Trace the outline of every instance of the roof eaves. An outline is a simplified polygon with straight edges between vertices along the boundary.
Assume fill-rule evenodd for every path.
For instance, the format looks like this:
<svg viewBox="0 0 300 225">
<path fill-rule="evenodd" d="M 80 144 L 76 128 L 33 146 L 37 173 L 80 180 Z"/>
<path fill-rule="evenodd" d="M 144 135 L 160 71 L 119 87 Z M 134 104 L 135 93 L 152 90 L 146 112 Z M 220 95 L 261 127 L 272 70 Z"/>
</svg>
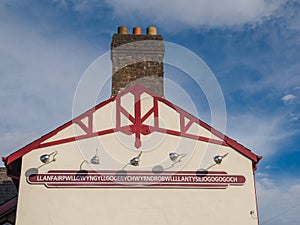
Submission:
<svg viewBox="0 0 300 225">
<path fill-rule="evenodd" d="M 17 206 L 17 196 L 14 197 L 0 205 L 0 217 L 4 216 L 8 213 L 15 209 Z"/>
</svg>

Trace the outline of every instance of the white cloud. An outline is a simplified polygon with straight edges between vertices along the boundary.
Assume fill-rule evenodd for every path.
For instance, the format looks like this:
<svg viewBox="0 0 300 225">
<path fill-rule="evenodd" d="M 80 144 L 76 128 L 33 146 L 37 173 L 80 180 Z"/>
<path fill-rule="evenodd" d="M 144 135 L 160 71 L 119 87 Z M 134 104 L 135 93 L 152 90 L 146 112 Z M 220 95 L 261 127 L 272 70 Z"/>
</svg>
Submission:
<svg viewBox="0 0 300 225">
<path fill-rule="evenodd" d="M 292 113 L 288 116 L 290 116 L 290 121 L 293 122 L 298 121 L 300 118 L 300 113 Z"/>
<path fill-rule="evenodd" d="M 300 84 L 300 78 L 299 74 L 300 64 L 296 59 L 295 61 L 289 64 L 288 65 L 279 61 L 278 63 L 279 67 L 276 67 L 276 72 L 268 74 L 265 74 L 259 82 L 248 83 L 243 86 L 247 92 L 252 93 L 269 89 L 278 92 L 283 92 L 288 89 L 289 90 L 295 87 L 295 84 Z M 267 55 L 268 59 L 266 59 L 266 56 L 257 56 L 254 60 L 254 58 L 249 59 L 247 58 L 244 59 L 244 63 L 249 65 L 249 67 L 256 68 L 263 71 L 264 70 L 262 65 L 260 65 L 259 61 L 268 61 L 267 64 L 272 65 L 273 62 L 269 62 L 268 60 L 273 58 Z M 283 54 L 288 52 L 292 49 L 278 49 L 279 42 L 277 43 L 272 43 L 272 50 L 277 52 L 281 50 Z M 290 44 L 296 40 L 289 40 Z M 250 64 L 249 61 L 253 61 Z"/>
<path fill-rule="evenodd" d="M 112 6 L 116 15 L 122 18 L 132 15 L 132 19 L 138 17 L 146 19 L 150 19 L 155 23 L 173 26 L 175 29 L 180 25 L 191 27 L 203 26 L 214 27 L 228 26 L 243 25 L 247 23 L 253 23 L 260 22 L 265 17 L 271 16 L 274 11 L 278 8 L 281 3 L 286 2 L 283 0 L 275 0 L 271 1 L 259 0 L 238 0 L 240 1 L 232 0 L 215 1 L 205 0 L 191 0 L 187 1 L 177 0 L 167 0 L 163 1 L 159 0 L 146 1 L 134 0 L 130 1 L 118 0 L 110 0 L 106 2 Z"/>
<path fill-rule="evenodd" d="M 288 94 L 284 96 L 280 99 L 286 104 L 290 104 L 294 102 L 294 101 L 297 97 L 295 95 L 291 94 Z"/>
<path fill-rule="evenodd" d="M 1 15 L 0 28 L 0 74 L 1 78 L 0 87 L 0 102 L 1 106 L 0 117 L 0 156 L 6 156 L 60 125 L 71 119 L 72 113 L 72 103 L 73 97 L 77 83 L 88 65 L 91 63 L 95 56 L 96 51 L 73 36 L 65 33 L 60 34 L 59 32 L 54 35 L 48 36 L 49 28 L 50 24 L 44 24 L 39 27 L 39 22 L 35 27 L 27 24 L 26 21 L 21 21 L 8 14 L 5 10 L 5 6 L 0 4 L 0 11 L 6 12 Z"/>
<path fill-rule="evenodd" d="M 267 169 L 271 169 L 273 167 L 269 165 L 267 165 L 263 168 Z"/>
<path fill-rule="evenodd" d="M 300 198 L 300 182 L 295 180 L 292 185 L 290 180 L 286 178 L 282 177 L 276 181 L 266 177 L 259 179 L 256 183 L 258 199 L 258 203 L 260 216 L 260 224 L 263 225 L 284 225 L 282 224 L 296 225 L 300 224 L 300 217 L 298 216 L 300 213 L 300 206 L 299 202 Z M 280 182 L 280 185 L 276 184 Z"/>
<path fill-rule="evenodd" d="M 229 115 L 228 120 L 227 134 L 234 139 L 257 154 L 259 155 L 268 156 L 276 153 L 281 147 L 282 141 L 295 135 L 298 132 L 295 130 L 290 130 L 290 131 L 286 129 L 285 120 L 285 116 L 260 115 L 256 115 L 253 113 L 248 113 L 250 114 Z"/>
<path fill-rule="evenodd" d="M 103 3 L 101 1 L 97 0 L 52 0 L 53 2 L 54 3 L 62 8 L 69 8 L 73 10 L 74 11 L 82 13 L 87 13 L 92 11 L 96 8 L 102 7 L 103 5 Z"/>
<path fill-rule="evenodd" d="M 265 177 L 269 177 L 269 174 L 260 172 L 257 172 L 255 173 L 256 177 L 262 177 L 260 178 Z"/>
</svg>

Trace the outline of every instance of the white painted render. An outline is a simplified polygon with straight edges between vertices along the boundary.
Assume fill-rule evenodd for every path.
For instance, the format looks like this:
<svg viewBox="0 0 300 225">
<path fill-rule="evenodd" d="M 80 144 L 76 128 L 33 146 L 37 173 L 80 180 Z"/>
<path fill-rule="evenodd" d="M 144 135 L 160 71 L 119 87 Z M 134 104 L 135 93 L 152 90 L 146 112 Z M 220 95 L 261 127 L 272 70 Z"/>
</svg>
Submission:
<svg viewBox="0 0 300 225">
<path fill-rule="evenodd" d="M 193 225 L 199 224 L 212 225 L 216 224 L 229 225 L 258 225 L 254 180 L 251 160 L 229 147 L 157 132 L 147 135 L 141 135 L 142 145 L 138 150 L 134 145 L 135 135 L 129 135 L 119 132 L 94 137 L 32 150 L 23 156 L 19 192 L 16 225 L 63 225 L 70 224 L 74 225 L 91 224 L 120 225 Z M 41 184 L 28 184 L 25 174 L 30 168 L 38 168 L 39 173 L 46 173 L 50 170 L 121 170 L 125 165 L 125 170 L 132 170 L 151 171 L 154 166 L 160 165 L 170 171 L 194 171 L 214 165 L 213 156 L 227 154 L 221 164 L 211 167 L 209 171 L 223 171 L 233 175 L 243 175 L 247 181 L 241 186 L 229 186 L 223 189 L 196 188 L 98 188 L 76 188 L 72 187 L 58 188 L 49 188 Z M 102 107 L 93 113 L 93 131 L 99 131 L 112 128 L 115 123 L 115 101 Z M 179 130 L 179 113 L 160 102 L 159 111 L 165 128 Z M 67 128 L 43 143 L 75 136 L 74 129 Z M 195 134 L 210 137 L 221 140 L 199 125 L 195 123 L 190 129 Z M 144 94 L 142 102 L 142 114 L 146 113 L 151 107 L 151 96 Z M 173 165 L 168 156 L 171 151 L 186 155 L 180 162 Z M 53 162 L 44 165 L 39 159 L 41 155 L 53 153 L 58 152 Z M 129 95 L 123 97 L 124 101 L 123 105 L 133 114 L 133 97 Z M 142 151 L 140 166 L 136 167 L 128 165 L 129 160 L 138 155 Z M 89 161 L 96 153 L 96 148 L 100 159 L 100 165 L 93 165 L 84 161 Z M 75 134 L 85 132 L 76 126 Z"/>
</svg>

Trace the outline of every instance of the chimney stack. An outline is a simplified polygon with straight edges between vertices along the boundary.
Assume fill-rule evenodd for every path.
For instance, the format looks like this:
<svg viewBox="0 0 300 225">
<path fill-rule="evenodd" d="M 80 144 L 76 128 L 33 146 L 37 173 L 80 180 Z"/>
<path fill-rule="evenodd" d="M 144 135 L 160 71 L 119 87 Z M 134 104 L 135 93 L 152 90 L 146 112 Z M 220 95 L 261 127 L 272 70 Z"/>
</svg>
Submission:
<svg viewBox="0 0 300 225">
<path fill-rule="evenodd" d="M 157 35 L 157 31 L 155 27 L 147 27 L 147 34 L 142 34 L 142 29 L 138 27 L 133 28 L 133 34 L 128 34 L 128 29 L 124 26 L 120 26 L 118 29 L 118 33 L 113 35 L 112 39 L 111 48 L 112 70 L 112 96 L 116 95 L 125 88 L 133 85 L 137 83 L 141 84 L 161 97 L 164 95 L 163 88 L 163 67 L 164 47 L 162 35 Z"/>
</svg>

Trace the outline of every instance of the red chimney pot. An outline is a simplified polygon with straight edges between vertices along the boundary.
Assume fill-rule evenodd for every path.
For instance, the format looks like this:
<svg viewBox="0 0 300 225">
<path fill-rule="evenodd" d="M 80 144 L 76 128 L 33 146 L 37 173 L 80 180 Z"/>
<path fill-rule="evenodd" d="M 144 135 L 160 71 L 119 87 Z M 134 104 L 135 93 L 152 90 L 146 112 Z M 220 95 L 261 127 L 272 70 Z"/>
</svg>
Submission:
<svg viewBox="0 0 300 225">
<path fill-rule="evenodd" d="M 133 28 L 133 34 L 137 35 L 141 35 L 142 33 L 142 29 L 140 27 L 137 27 Z"/>
</svg>

